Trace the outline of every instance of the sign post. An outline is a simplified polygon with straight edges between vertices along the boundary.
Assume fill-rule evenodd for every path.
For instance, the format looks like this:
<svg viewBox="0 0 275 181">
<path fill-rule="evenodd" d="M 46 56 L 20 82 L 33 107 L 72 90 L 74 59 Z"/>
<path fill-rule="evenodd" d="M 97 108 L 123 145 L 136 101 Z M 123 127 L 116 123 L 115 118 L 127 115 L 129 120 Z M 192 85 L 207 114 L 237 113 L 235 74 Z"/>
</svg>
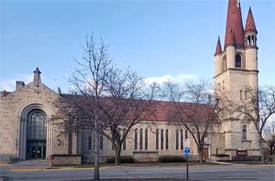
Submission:
<svg viewBox="0 0 275 181">
<path fill-rule="evenodd" d="M 190 155 L 190 147 L 185 147 L 184 150 L 184 155 L 186 158 L 186 162 L 187 160 L 186 165 L 186 178 L 188 181 L 189 177 L 189 173 L 188 162 L 188 158 Z"/>
</svg>

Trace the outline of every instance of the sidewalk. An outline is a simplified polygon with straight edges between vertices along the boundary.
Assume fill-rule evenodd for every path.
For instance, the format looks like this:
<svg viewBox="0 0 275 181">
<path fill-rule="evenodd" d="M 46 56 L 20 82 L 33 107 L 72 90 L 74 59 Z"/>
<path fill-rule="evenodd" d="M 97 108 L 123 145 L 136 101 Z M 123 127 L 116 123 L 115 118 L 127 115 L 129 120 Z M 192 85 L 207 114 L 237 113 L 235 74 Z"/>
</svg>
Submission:
<svg viewBox="0 0 275 181">
<path fill-rule="evenodd" d="M 42 169 L 46 169 L 51 167 L 51 165 L 50 161 L 46 160 L 29 160 L 25 161 L 22 161 L 14 163 L 10 165 L 10 170 L 19 169 L 32 169 L 37 170 Z"/>
</svg>

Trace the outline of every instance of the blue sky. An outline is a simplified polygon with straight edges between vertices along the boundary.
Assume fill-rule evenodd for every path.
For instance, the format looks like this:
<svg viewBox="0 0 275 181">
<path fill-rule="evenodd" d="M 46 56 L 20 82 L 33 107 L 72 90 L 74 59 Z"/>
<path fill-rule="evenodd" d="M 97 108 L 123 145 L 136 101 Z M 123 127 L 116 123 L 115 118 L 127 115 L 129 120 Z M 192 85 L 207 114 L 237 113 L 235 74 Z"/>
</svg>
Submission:
<svg viewBox="0 0 275 181">
<path fill-rule="evenodd" d="M 214 73 L 214 52 L 218 35 L 220 35 L 223 45 L 228 0 L 155 0 L 147 1 L 143 0 L 115 1 L 108 0 L 98 1 L 68 1 L 62 0 L 56 1 L 50 0 L 46 1 L 0 0 L 0 88 L 9 90 L 14 89 L 15 80 L 23 80 L 28 83 L 32 78 L 32 71 L 38 66 L 42 72 L 42 81 L 55 91 L 59 85 L 63 90 L 68 90 L 70 86 L 67 80 L 75 65 L 73 59 L 81 57 L 82 53 L 81 46 L 85 40 L 85 35 L 93 33 L 97 39 L 103 38 L 110 47 L 110 55 L 115 63 L 124 67 L 129 66 L 142 76 L 151 80 L 161 80 L 166 77 L 181 81 L 191 78 L 207 79 L 211 80 Z M 271 84 L 275 86 L 275 78 L 274 74 L 275 66 L 275 0 L 241 0 L 241 4 L 244 24 L 249 6 L 251 6 L 258 31 L 259 61 L 259 77 L 260 85 Z"/>
</svg>

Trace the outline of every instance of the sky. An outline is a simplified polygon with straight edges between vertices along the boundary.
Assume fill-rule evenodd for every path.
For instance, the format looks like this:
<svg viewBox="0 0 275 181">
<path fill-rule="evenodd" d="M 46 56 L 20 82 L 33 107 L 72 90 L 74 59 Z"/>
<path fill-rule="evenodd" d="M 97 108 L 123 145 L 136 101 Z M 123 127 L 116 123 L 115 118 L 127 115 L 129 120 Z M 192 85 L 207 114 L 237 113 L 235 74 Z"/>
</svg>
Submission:
<svg viewBox="0 0 275 181">
<path fill-rule="evenodd" d="M 85 36 L 93 34 L 96 39 L 104 39 L 109 46 L 109 54 L 115 64 L 122 67 L 129 67 L 149 81 L 156 80 L 160 82 L 168 78 L 180 82 L 190 79 L 207 79 L 212 81 L 214 73 L 214 53 L 218 35 L 220 35 L 223 47 L 228 0 L 131 0 L 125 1 L 103 0 L 99 1 L 91 0 L 69 1 L 61 0 L 28 0 L 0 0 L 0 92 L 4 89 L 10 91 L 14 90 L 16 80 L 22 80 L 28 83 L 32 80 L 34 68 L 39 67 L 42 73 L 42 81 L 49 87 L 56 91 L 57 87 L 61 87 L 62 91 L 69 91 L 71 86 L 68 80 L 76 65 L 74 60 L 82 56 L 82 46 L 85 41 Z M 245 22 L 249 7 L 251 5 L 258 32 L 259 85 L 275 85 L 275 0 L 241 0 L 243 23 Z"/>
</svg>

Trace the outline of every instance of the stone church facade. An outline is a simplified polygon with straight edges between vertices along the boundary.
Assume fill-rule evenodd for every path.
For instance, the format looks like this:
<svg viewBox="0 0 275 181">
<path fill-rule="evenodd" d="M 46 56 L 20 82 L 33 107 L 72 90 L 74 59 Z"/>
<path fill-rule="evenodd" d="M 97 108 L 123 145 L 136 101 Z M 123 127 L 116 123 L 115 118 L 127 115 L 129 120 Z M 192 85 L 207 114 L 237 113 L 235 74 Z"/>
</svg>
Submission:
<svg viewBox="0 0 275 181">
<path fill-rule="evenodd" d="M 26 85 L 21 81 L 16 81 L 16 90 L 12 92 L 8 92 L 4 91 L 0 92 L 0 160 L 8 160 L 16 158 L 21 160 L 36 159 L 50 159 L 50 156 L 55 154 L 62 155 L 72 154 L 81 156 L 84 162 L 91 162 L 93 159 L 93 134 L 88 133 L 83 130 L 68 136 L 60 135 L 60 128 L 57 122 L 51 121 L 53 116 L 57 113 L 57 108 L 55 104 L 60 95 L 49 88 L 41 82 L 41 73 L 38 68 L 34 72 L 34 77 L 32 82 Z M 215 56 L 215 72 L 214 81 L 215 87 L 227 90 L 235 101 L 245 97 L 246 87 L 258 88 L 257 32 L 251 9 L 249 10 L 245 28 L 243 27 L 240 4 L 238 0 L 229 0 L 224 49 L 221 48 L 220 38 L 218 41 Z M 167 120 L 159 120 L 155 119 L 153 124 L 140 123 L 133 128 L 122 147 L 122 156 L 130 156 L 139 161 L 156 161 L 162 156 L 183 156 L 183 150 L 185 146 L 190 146 L 192 158 L 196 159 L 198 155 L 195 143 L 188 131 L 183 127 L 168 124 Z M 230 120 L 211 126 L 210 133 L 205 141 L 204 156 L 206 158 L 212 159 L 219 154 L 227 154 L 232 159 L 237 156 L 238 152 L 245 152 L 246 156 L 256 157 L 260 155 L 258 138 L 257 133 L 252 122 L 244 118 L 242 121 L 238 120 Z M 110 141 L 101 135 L 100 142 L 101 158 L 104 160 L 109 157 L 114 156 L 114 152 Z"/>
</svg>

